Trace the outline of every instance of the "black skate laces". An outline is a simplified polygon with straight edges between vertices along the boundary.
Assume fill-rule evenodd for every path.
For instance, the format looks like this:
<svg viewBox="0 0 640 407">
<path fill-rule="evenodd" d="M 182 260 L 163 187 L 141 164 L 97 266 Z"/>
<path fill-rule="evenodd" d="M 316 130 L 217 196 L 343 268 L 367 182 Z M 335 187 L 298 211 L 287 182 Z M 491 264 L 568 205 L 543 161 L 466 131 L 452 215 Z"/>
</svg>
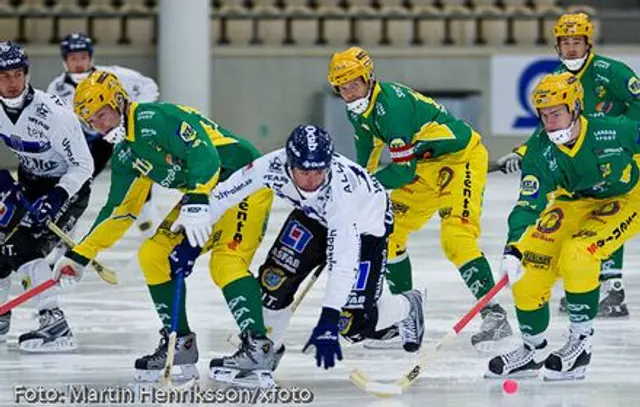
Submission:
<svg viewBox="0 0 640 407">
<path fill-rule="evenodd" d="M 38 316 L 38 321 L 41 328 L 45 327 L 49 325 L 54 322 L 63 318 L 63 314 L 61 310 L 57 309 L 46 309 L 41 311 Z"/>
<path fill-rule="evenodd" d="M 168 349 L 168 337 L 167 332 L 164 327 L 160 332 L 161 336 L 160 341 L 157 347 L 153 353 L 149 355 L 143 356 L 142 359 L 147 361 L 161 359 L 166 358 L 166 354 Z"/>
<path fill-rule="evenodd" d="M 523 346 L 509 352 L 503 355 L 502 356 L 506 366 L 507 365 L 518 367 L 526 365 L 529 361 L 530 354 L 531 354 L 535 351 Z"/>
<path fill-rule="evenodd" d="M 570 331 L 569 339 L 561 349 L 555 353 L 559 355 L 563 358 L 567 358 L 571 359 L 576 357 L 585 349 L 587 344 L 588 338 L 590 336 L 590 332 L 576 332 Z"/>
</svg>

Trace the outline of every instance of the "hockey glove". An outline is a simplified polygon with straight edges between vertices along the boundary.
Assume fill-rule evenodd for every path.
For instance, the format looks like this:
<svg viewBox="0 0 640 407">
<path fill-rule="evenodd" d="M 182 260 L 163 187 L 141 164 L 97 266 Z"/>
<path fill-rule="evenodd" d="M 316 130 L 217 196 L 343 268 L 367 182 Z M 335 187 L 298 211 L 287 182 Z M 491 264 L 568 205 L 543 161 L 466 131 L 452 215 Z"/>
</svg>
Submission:
<svg viewBox="0 0 640 407">
<path fill-rule="evenodd" d="M 57 186 L 49 193 L 42 196 L 37 200 L 34 203 L 30 209 L 30 213 L 23 222 L 28 226 L 38 226 L 43 225 L 50 221 L 53 221 L 64 203 L 69 197 L 67 192 L 61 187 Z"/>
<path fill-rule="evenodd" d="M 524 274 L 525 270 L 521 263 L 522 255 L 518 249 L 512 246 L 506 246 L 501 262 L 500 267 L 501 277 L 507 274 L 508 278 L 508 284 L 511 286 L 521 279 Z"/>
<path fill-rule="evenodd" d="M 184 278 L 188 277 L 191 273 L 196 260 L 201 251 L 201 247 L 193 247 L 186 238 L 181 243 L 177 245 L 169 255 L 170 273 L 171 279 L 175 279 L 180 272 Z"/>
<path fill-rule="evenodd" d="M 210 210 L 208 200 L 208 195 L 198 194 L 187 194 L 183 199 L 183 204 L 178 218 L 171 227 L 171 232 L 176 232 L 183 229 L 186 236 L 192 247 L 203 247 L 211 234 L 212 228 L 212 224 L 210 218 Z"/>
<path fill-rule="evenodd" d="M 500 167 L 502 172 L 506 174 L 514 173 L 520 171 L 521 167 L 522 157 L 518 154 L 514 152 L 505 155 L 499 158 L 496 162 Z"/>
<path fill-rule="evenodd" d="M 317 325 L 314 329 L 308 341 L 301 352 L 305 353 L 313 345 L 315 348 L 316 365 L 320 368 L 324 363 L 324 369 L 334 368 L 336 359 L 342 361 L 342 354 L 339 341 L 338 332 L 338 320 L 340 316 L 340 312 L 331 308 L 323 307 L 321 315 Z"/>
<path fill-rule="evenodd" d="M 69 253 L 67 253 L 54 266 L 52 278 L 58 282 L 62 288 L 72 288 L 81 280 L 85 266 L 69 257 Z"/>
</svg>

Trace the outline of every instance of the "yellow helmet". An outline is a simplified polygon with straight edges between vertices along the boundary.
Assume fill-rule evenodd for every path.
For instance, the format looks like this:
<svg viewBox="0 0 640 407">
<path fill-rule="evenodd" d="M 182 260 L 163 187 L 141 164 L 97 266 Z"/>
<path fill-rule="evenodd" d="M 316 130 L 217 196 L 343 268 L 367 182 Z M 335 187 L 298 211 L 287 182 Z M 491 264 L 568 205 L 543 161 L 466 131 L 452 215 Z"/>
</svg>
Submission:
<svg viewBox="0 0 640 407">
<path fill-rule="evenodd" d="M 329 64 L 328 81 L 334 87 L 336 87 L 358 78 L 361 77 L 367 82 L 374 78 L 373 69 L 373 61 L 366 51 L 359 47 L 353 47 L 340 52 L 334 53 Z"/>
<path fill-rule="evenodd" d="M 74 111 L 82 120 L 87 121 L 99 110 L 105 106 L 111 106 L 115 111 L 120 111 L 122 102 L 128 100 L 128 96 L 124 88 L 118 78 L 113 74 L 108 72 L 96 70 L 78 84 L 73 101 L 73 107 Z"/>
<path fill-rule="evenodd" d="M 583 108 L 584 91 L 579 79 L 574 75 L 569 72 L 565 72 L 557 74 L 549 74 L 543 77 L 534 90 L 532 96 L 533 105 L 537 111 L 542 108 L 551 107 L 561 105 L 567 105 L 570 113 L 581 112 Z"/>
<path fill-rule="evenodd" d="M 589 17 L 586 13 L 579 12 L 581 13 L 570 13 L 561 15 L 558 21 L 553 28 L 553 34 L 557 41 L 560 37 L 575 36 L 586 36 L 588 45 L 593 43 L 594 26 Z"/>
</svg>

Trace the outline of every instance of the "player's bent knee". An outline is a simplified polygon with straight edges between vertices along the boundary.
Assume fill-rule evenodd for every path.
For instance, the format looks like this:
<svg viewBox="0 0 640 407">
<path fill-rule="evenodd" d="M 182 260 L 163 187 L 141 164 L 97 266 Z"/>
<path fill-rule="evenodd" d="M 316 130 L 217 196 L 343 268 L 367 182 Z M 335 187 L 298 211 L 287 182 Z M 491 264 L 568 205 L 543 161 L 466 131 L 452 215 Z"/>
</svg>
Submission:
<svg viewBox="0 0 640 407">
<path fill-rule="evenodd" d="M 170 253 L 168 249 L 153 239 L 146 239 L 139 249 L 138 254 L 139 263 L 147 284 L 150 285 L 156 285 L 164 283 L 170 280 L 170 267 L 168 257 Z"/>
<path fill-rule="evenodd" d="M 369 337 L 374 333 L 377 320 L 377 308 L 372 308 L 368 313 L 363 310 L 343 310 L 341 313 L 338 325 L 340 334 L 347 340 L 352 343 L 357 343 Z"/>
<path fill-rule="evenodd" d="M 558 264 L 560 274 L 563 280 L 565 290 L 572 293 L 583 293 L 592 291 L 597 288 L 599 284 L 600 266 L 600 259 L 590 255 L 586 254 L 585 243 L 578 241 L 569 241 L 563 245 Z"/>
<path fill-rule="evenodd" d="M 223 288 L 237 280 L 250 276 L 252 276 L 248 269 L 247 264 L 240 258 L 233 256 L 219 256 L 214 255 L 215 259 L 214 265 L 210 269 L 210 274 L 213 281 L 216 286 Z"/>
<path fill-rule="evenodd" d="M 550 300 L 550 287 L 548 288 L 539 283 L 531 281 L 533 279 L 526 279 L 526 273 L 523 278 L 512 286 L 512 290 L 514 301 L 516 308 L 525 311 L 533 311 L 539 309 Z"/>
<path fill-rule="evenodd" d="M 444 254 L 452 263 L 459 267 L 483 255 L 479 248 L 477 238 L 477 234 L 473 226 L 460 223 L 460 220 L 447 220 L 442 221 L 441 236 L 441 243 Z"/>
</svg>

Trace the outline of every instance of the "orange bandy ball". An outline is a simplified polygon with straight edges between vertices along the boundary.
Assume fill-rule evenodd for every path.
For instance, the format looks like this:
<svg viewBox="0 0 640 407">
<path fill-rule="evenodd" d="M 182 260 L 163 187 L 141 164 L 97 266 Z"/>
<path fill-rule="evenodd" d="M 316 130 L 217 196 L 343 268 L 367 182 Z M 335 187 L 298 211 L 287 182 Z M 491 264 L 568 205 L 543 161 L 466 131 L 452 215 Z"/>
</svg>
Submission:
<svg viewBox="0 0 640 407">
<path fill-rule="evenodd" d="M 518 387 L 518 386 L 517 382 L 511 379 L 508 379 L 503 382 L 503 388 L 504 392 L 508 394 L 512 394 L 516 392 Z"/>
</svg>

